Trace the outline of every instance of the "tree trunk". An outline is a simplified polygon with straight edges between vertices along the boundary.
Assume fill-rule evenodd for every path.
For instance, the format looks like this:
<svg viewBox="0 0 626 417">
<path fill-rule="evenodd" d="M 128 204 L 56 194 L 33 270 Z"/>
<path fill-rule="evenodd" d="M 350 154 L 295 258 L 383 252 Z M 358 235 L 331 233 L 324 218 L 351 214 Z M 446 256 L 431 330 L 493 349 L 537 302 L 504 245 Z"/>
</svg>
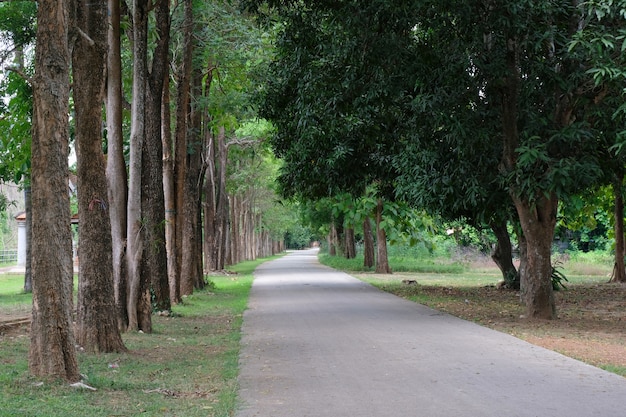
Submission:
<svg viewBox="0 0 626 417">
<path fill-rule="evenodd" d="M 377 243 L 377 252 L 376 273 L 385 274 L 391 274 L 392 272 L 388 260 L 387 250 L 386 233 L 384 229 L 381 226 L 383 207 L 382 199 L 378 199 L 378 203 L 376 209 L 376 221 Z"/>
<path fill-rule="evenodd" d="M 179 287 L 179 271 L 176 247 L 176 193 L 174 177 L 175 173 L 175 168 L 172 139 L 171 124 L 170 97 L 169 66 L 165 69 L 164 79 L 162 113 L 163 170 L 163 182 L 165 213 L 165 238 L 167 258 L 167 271 L 170 300 L 170 304 L 177 304 L 181 302 Z"/>
<path fill-rule="evenodd" d="M 31 181 L 29 177 L 25 182 L 28 184 L 24 189 L 25 210 L 26 246 L 25 272 L 24 289 L 24 293 L 32 293 L 32 258 L 31 254 L 32 236 L 32 199 L 30 183 Z"/>
<path fill-rule="evenodd" d="M 202 143 L 199 136 L 202 131 L 202 117 L 201 110 L 196 106 L 192 106 L 190 118 L 190 123 L 187 135 L 188 148 L 186 164 L 186 175 L 184 185 L 184 194 L 183 215 L 180 222 L 182 229 L 182 239 L 181 244 L 182 252 L 181 275 L 181 295 L 190 295 L 201 278 L 197 276 L 198 272 L 196 256 L 201 243 L 197 238 L 197 231 L 200 226 L 198 222 L 198 215 L 200 196 L 200 183 L 202 167 Z M 202 94 L 202 72 L 196 71 L 193 75 L 193 95 L 200 98 Z"/>
<path fill-rule="evenodd" d="M 217 270 L 218 257 L 217 244 L 218 239 L 217 234 L 217 201 L 216 190 L 217 184 L 216 180 L 215 147 L 214 135 L 208 131 L 205 137 L 205 171 L 206 173 L 203 187 L 204 201 L 204 243 L 205 264 L 207 269 L 211 271 Z"/>
<path fill-rule="evenodd" d="M 165 208 L 163 182 L 162 124 L 161 119 L 164 78 L 169 61 L 169 22 L 170 18 L 169 1 L 160 1 L 155 4 L 155 14 L 157 43 L 152 55 L 151 70 L 148 75 L 148 87 L 146 93 L 146 103 L 145 136 L 143 141 L 141 191 L 141 208 L 144 232 L 142 279 L 146 279 L 150 286 L 152 307 L 158 311 L 171 311 L 167 270 L 167 253 L 165 243 Z"/>
<path fill-rule="evenodd" d="M 112 260 L 114 289 L 118 326 L 121 331 L 125 331 L 128 323 L 127 302 L 126 248 L 127 224 L 127 204 L 128 188 L 126 167 L 124 157 L 124 140 L 122 130 L 123 117 L 122 112 L 123 105 L 122 94 L 121 54 L 120 35 L 120 0 L 108 0 L 109 14 L 108 43 L 109 49 L 107 59 L 107 94 L 106 105 L 107 127 L 107 161 L 106 172 L 108 187 L 109 210 L 111 226 L 112 246 Z"/>
<path fill-rule="evenodd" d="M 182 229 L 185 195 L 185 179 L 187 175 L 187 152 L 188 140 L 187 135 L 190 122 L 189 117 L 191 106 L 190 96 L 194 46 L 193 37 L 193 1 L 185 0 L 184 4 L 183 43 L 183 58 L 177 74 L 176 121 L 174 152 L 174 211 L 170 213 L 170 218 L 175 225 L 173 241 L 171 245 L 175 254 L 171 260 L 176 263 L 170 268 L 175 269 L 178 298 L 182 296 L 181 289 L 182 284 L 181 277 L 183 250 L 183 234 Z"/>
<path fill-rule="evenodd" d="M 369 217 L 366 217 L 363 222 L 364 242 L 364 266 L 371 269 L 375 264 L 375 256 L 374 241 L 371 224 Z"/>
<path fill-rule="evenodd" d="M 345 244 L 344 243 L 345 250 L 345 255 L 346 259 L 352 259 L 356 257 L 355 236 L 354 228 L 350 227 L 344 228 L 344 236 Z"/>
<path fill-rule="evenodd" d="M 623 184 L 623 174 L 620 172 L 616 172 L 613 184 L 613 188 L 615 199 L 614 213 L 615 225 L 615 259 L 613 272 L 611 278 L 611 282 L 626 282 L 626 270 L 624 260 L 626 249 L 624 235 L 624 207 Z"/>
<path fill-rule="evenodd" d="M 218 163 L 217 166 L 218 171 L 217 198 L 217 208 L 216 212 L 217 218 L 217 270 L 223 270 L 228 261 L 227 259 L 230 249 L 229 229 L 230 225 L 229 221 L 230 205 L 229 197 L 226 190 L 226 174 L 228 154 L 227 149 L 224 125 L 219 127 L 217 139 L 218 139 L 217 154 Z"/>
<path fill-rule="evenodd" d="M 547 197 L 541 193 L 533 203 L 526 197 L 518 196 L 518 190 L 512 188 L 510 192 L 517 211 L 527 247 L 525 267 L 520 269 L 520 282 L 522 298 L 526 306 L 526 314 L 529 318 L 552 319 L 556 317 L 556 310 L 551 279 L 552 272 L 551 259 L 551 248 L 556 220 L 556 212 L 558 200 L 553 193 Z M 515 39 L 508 39 L 506 52 L 507 74 L 503 82 L 501 103 L 503 134 L 503 150 L 502 167 L 508 173 L 515 169 L 517 161 L 517 149 L 519 145 L 518 118 L 519 83 L 521 79 L 519 61 L 519 47 Z"/>
<path fill-rule="evenodd" d="M 329 254 L 331 256 L 337 256 L 338 251 L 337 250 L 337 231 L 336 226 L 334 222 L 332 222 L 330 226 L 330 231 L 328 236 Z"/>
<path fill-rule="evenodd" d="M 554 235 L 554 228 L 556 224 L 556 214 L 558 199 L 552 194 L 550 198 L 541 197 L 540 200 L 531 205 L 529 202 L 518 199 L 515 202 L 520 220 L 520 224 L 526 240 L 527 248 L 527 263 L 520 276 L 522 298 L 526 305 L 526 314 L 528 318 L 551 319 L 556 318 L 556 309 L 551 278 L 552 274 L 551 255 L 551 247 Z"/>
<path fill-rule="evenodd" d="M 77 37 L 72 54 L 76 133 L 75 143 L 77 155 L 78 203 L 80 224 L 79 233 L 80 248 L 79 253 L 80 269 L 78 295 L 76 336 L 78 344 L 89 352 L 120 352 L 126 350 L 121 338 L 116 317 L 110 313 L 115 310 L 113 284 L 111 227 L 109 216 L 104 156 L 102 152 L 102 107 L 104 98 L 107 46 L 107 3 L 103 0 L 86 5 L 86 0 L 75 1 L 76 26 L 86 35 Z"/>
<path fill-rule="evenodd" d="M 131 111 L 132 119 L 131 124 L 129 174 L 127 239 L 128 291 L 127 305 L 128 315 L 128 329 L 132 331 L 141 330 L 149 334 L 152 330 L 151 317 L 151 309 L 146 310 L 146 304 L 150 308 L 149 284 L 146 277 L 142 277 L 141 270 L 143 250 L 142 188 L 142 155 L 145 132 L 147 76 L 148 77 L 147 58 L 148 0 L 133 0 L 133 7 L 133 98 Z"/>
<path fill-rule="evenodd" d="M 507 228 L 507 223 L 506 221 L 499 223 L 491 223 L 491 228 L 497 240 L 495 247 L 491 255 L 492 259 L 501 271 L 505 284 L 507 288 L 516 289 L 520 289 L 520 277 L 517 270 L 513 264 L 511 240 Z"/>
<path fill-rule="evenodd" d="M 80 378 L 76 356 L 71 314 L 73 278 L 72 243 L 70 224 L 70 206 L 68 188 L 69 172 L 68 168 L 69 130 L 68 120 L 69 108 L 69 70 L 70 58 L 68 44 L 69 10 L 67 1 L 38 1 L 37 22 L 37 40 L 35 52 L 35 73 L 33 81 L 33 127 L 31 168 L 32 190 L 32 216 L 33 238 L 32 244 L 33 304 L 30 335 L 29 362 L 30 373 L 37 377 L 61 378 L 76 383 Z"/>
</svg>

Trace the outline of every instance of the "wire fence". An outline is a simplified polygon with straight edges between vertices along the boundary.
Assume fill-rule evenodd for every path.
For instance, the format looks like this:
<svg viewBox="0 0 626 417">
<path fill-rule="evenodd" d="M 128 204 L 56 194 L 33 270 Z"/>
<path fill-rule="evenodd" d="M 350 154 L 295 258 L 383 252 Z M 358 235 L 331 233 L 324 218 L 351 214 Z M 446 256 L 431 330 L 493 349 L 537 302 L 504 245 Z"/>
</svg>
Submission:
<svg viewBox="0 0 626 417">
<path fill-rule="evenodd" d="M 0 263 L 12 263 L 17 262 L 17 252 L 19 252 L 15 249 L 16 250 L 0 250 Z"/>
</svg>

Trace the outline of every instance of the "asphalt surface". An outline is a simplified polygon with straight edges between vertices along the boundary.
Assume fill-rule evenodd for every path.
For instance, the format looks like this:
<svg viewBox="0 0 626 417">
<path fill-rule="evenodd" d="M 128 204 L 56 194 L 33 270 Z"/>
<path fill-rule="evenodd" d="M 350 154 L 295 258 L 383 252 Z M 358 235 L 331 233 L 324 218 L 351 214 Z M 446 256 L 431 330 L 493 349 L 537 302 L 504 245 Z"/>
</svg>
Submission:
<svg viewBox="0 0 626 417">
<path fill-rule="evenodd" d="M 320 265 L 313 250 L 292 253 L 280 259 L 263 264 L 256 271 L 248 308 L 244 315 L 240 377 L 240 406 L 236 417 L 459 417 L 463 416 L 482 417 L 626 417 L 626 379 L 515 338 L 390 295 L 345 274 Z"/>
</svg>

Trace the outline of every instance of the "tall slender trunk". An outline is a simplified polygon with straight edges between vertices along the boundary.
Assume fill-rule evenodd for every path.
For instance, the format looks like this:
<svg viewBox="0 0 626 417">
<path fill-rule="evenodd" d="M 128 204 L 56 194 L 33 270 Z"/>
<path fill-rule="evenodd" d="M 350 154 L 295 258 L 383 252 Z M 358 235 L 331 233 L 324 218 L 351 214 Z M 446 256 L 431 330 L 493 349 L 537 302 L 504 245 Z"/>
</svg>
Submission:
<svg viewBox="0 0 626 417">
<path fill-rule="evenodd" d="M 386 274 L 390 274 L 392 272 L 389 264 L 387 250 L 386 232 L 381 226 L 383 208 L 383 204 L 382 199 L 378 199 L 378 203 L 376 209 L 376 220 L 377 242 L 377 252 L 376 273 Z"/>
<path fill-rule="evenodd" d="M 128 291 L 127 295 L 128 329 L 132 331 L 141 330 L 148 333 L 152 330 L 151 316 L 146 310 L 146 306 L 150 307 L 149 284 L 146 279 L 142 279 L 141 268 L 143 257 L 143 246 L 142 191 L 142 155 L 145 130 L 147 77 L 148 73 L 147 58 L 148 12 L 148 0 L 133 0 L 133 92 L 132 96 L 130 148 L 128 202 L 127 213 L 127 239 Z"/>
<path fill-rule="evenodd" d="M 165 240 L 165 209 L 163 179 L 162 118 L 162 103 L 164 80 L 166 69 L 169 64 L 169 45 L 170 19 L 169 0 L 163 0 L 155 3 L 155 21 L 157 38 L 147 79 L 146 102 L 145 133 L 142 151 L 142 191 L 141 202 L 144 233 L 142 279 L 146 279 L 150 287 L 151 303 L 156 310 L 168 312 L 171 308 L 167 270 L 167 254 Z"/>
<path fill-rule="evenodd" d="M 80 250 L 79 255 L 81 269 L 79 277 L 76 335 L 78 344 L 90 352 L 118 352 L 126 350 L 121 338 L 116 317 L 110 313 L 116 309 L 113 288 L 113 273 L 111 229 L 108 206 L 104 156 L 102 152 L 102 108 L 104 97 L 107 45 L 107 0 L 93 1 L 87 5 L 87 0 L 75 1 L 75 23 L 84 35 L 78 36 L 73 48 L 72 59 L 73 72 L 76 133 L 75 143 L 77 155 L 78 203 L 80 224 L 79 233 Z"/>
<path fill-rule="evenodd" d="M 68 46 L 69 6 L 68 1 L 53 1 L 43 0 L 38 2 L 37 19 L 37 39 L 35 51 L 35 74 L 33 80 L 33 117 L 31 169 L 32 189 L 32 217 L 33 237 L 32 244 L 33 302 L 28 363 L 30 374 L 39 377 L 55 377 L 75 382 L 80 379 L 71 317 L 73 276 L 72 243 L 70 224 L 70 205 L 68 191 L 69 171 L 68 167 L 69 131 L 68 115 L 69 111 L 69 79 L 70 55 Z"/>
<path fill-rule="evenodd" d="M 229 222 L 230 204 L 229 197 L 226 190 L 226 174 L 228 154 L 227 150 L 226 141 L 225 130 L 224 126 L 220 126 L 217 137 L 218 141 L 217 145 L 217 168 L 218 172 L 217 195 L 217 207 L 216 211 L 217 219 L 217 270 L 223 270 L 228 261 L 227 259 L 230 252 Z"/>
<path fill-rule="evenodd" d="M 200 183 L 202 167 L 202 144 L 200 135 L 202 131 L 202 111 L 197 105 L 192 107 L 190 118 L 190 128 L 187 134 L 188 148 L 186 166 L 186 176 L 184 184 L 184 193 L 183 216 L 180 223 L 182 230 L 182 237 L 181 246 L 182 252 L 181 275 L 181 295 L 190 295 L 201 278 L 197 276 L 198 272 L 196 259 L 198 248 L 202 244 L 198 239 L 197 229 L 201 226 L 198 222 L 198 213 L 200 197 Z M 193 73 L 192 90 L 192 95 L 198 98 L 202 97 L 202 74 L 199 70 Z"/>
<path fill-rule="evenodd" d="M 106 121 L 107 125 L 107 163 L 106 170 L 112 242 L 112 258 L 114 289 L 118 324 L 120 330 L 125 331 L 128 323 L 127 300 L 126 250 L 128 181 L 124 153 L 124 142 L 122 130 L 123 117 L 122 112 L 123 105 L 122 92 L 121 55 L 120 26 L 120 0 L 108 0 L 109 11 L 107 73 Z"/>
<path fill-rule="evenodd" d="M 611 282 L 626 282 L 626 270 L 624 260 L 626 249 L 624 233 L 624 206 L 623 183 L 623 174 L 622 169 L 614 173 L 613 189 L 615 200 L 614 206 L 615 232 L 615 256 L 614 267 L 611 278 Z"/>
<path fill-rule="evenodd" d="M 218 258 L 217 243 L 219 239 L 217 235 L 218 231 L 217 218 L 217 195 L 216 191 L 217 183 L 216 179 L 215 148 L 215 143 L 214 136 L 210 131 L 205 136 L 205 171 L 206 173 L 203 187 L 204 201 L 204 244 L 205 264 L 207 269 L 213 271 L 217 270 Z"/>
<path fill-rule="evenodd" d="M 167 259 L 167 272 L 170 300 L 171 304 L 177 304 L 181 301 L 178 278 L 179 276 L 179 269 L 176 248 L 176 192 L 174 179 L 175 169 L 172 138 L 171 123 L 170 98 L 169 66 L 166 66 L 164 77 L 162 113 L 162 135 L 163 157 L 163 183 L 165 214 L 165 236 Z"/>
<path fill-rule="evenodd" d="M 184 208 L 185 179 L 187 175 L 187 152 L 188 140 L 187 136 L 190 124 L 189 115 L 191 111 L 191 81 L 193 66 L 193 53 L 194 49 L 193 34 L 193 0 L 184 0 L 184 8 L 183 37 L 184 41 L 183 52 L 183 58 L 177 73 L 176 120 L 174 154 L 174 194 L 175 203 L 174 211 L 169 214 L 175 225 L 174 241 L 171 245 L 175 252 L 175 267 L 177 291 L 180 297 L 182 263 L 183 251 L 182 247 L 183 235 L 183 228 L 182 223 Z"/>
</svg>

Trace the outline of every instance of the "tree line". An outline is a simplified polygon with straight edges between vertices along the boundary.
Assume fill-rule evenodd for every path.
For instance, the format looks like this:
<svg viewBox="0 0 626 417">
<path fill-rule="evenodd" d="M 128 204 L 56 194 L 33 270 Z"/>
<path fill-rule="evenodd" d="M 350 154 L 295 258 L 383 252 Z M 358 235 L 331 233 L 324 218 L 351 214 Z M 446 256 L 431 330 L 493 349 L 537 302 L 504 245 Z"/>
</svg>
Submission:
<svg viewBox="0 0 626 417">
<path fill-rule="evenodd" d="M 2 57 L 4 64 L 1 149 L 3 160 L 0 176 L 21 183 L 27 191 L 27 215 L 30 240 L 25 289 L 32 288 L 33 304 L 29 365 L 32 375 L 77 381 L 80 377 L 75 354 L 77 344 L 88 352 L 126 351 L 121 335 L 125 331 L 152 332 L 151 313 L 167 309 L 207 283 L 206 272 L 223 270 L 227 265 L 283 251 L 283 234 L 294 222 L 288 208 L 280 205 L 272 184 L 278 165 L 266 144 L 268 126 L 255 118 L 249 95 L 256 81 L 254 71 L 267 58 L 267 37 L 241 9 L 231 2 L 110 1 L 46 0 L 35 2 L 9 2 L 0 4 L 0 28 L 6 48 Z M 71 144 L 76 150 L 79 273 L 77 303 L 73 305 L 73 262 L 68 157 Z"/>
</svg>

